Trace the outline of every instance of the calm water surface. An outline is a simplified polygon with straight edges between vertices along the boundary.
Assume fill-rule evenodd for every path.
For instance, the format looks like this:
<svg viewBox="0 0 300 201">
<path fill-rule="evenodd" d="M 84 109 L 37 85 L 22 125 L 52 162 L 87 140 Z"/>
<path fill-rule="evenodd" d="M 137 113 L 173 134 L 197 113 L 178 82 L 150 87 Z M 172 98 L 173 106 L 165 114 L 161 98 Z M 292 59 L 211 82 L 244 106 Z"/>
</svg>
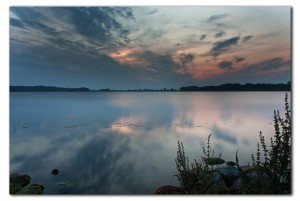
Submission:
<svg viewBox="0 0 300 201">
<path fill-rule="evenodd" d="M 284 92 L 220 92 L 132 93 L 111 92 L 103 93 L 81 93 L 10 93 L 10 173 L 25 172 L 32 176 L 32 183 L 39 183 L 45 185 L 45 194 L 151 194 L 159 187 L 163 185 L 180 185 L 174 175 L 176 171 L 175 161 L 178 139 L 184 143 L 186 154 L 191 158 L 199 159 L 202 154 L 202 147 L 206 142 L 208 135 L 212 134 L 211 143 L 216 155 L 222 154 L 222 159 L 235 161 L 235 153 L 238 148 L 240 164 L 251 163 L 251 153 L 255 153 L 260 130 L 268 140 L 273 134 L 273 110 L 279 110 L 284 114 Z M 56 177 L 50 173 L 53 168 L 59 169 L 60 173 Z"/>
</svg>

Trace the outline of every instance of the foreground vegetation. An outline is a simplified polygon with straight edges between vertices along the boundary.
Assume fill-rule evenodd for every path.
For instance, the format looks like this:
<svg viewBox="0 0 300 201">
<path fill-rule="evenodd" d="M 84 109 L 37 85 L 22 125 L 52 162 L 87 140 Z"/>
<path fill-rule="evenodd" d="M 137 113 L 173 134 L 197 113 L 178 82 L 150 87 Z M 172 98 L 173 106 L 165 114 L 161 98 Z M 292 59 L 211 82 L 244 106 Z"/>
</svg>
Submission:
<svg viewBox="0 0 300 201">
<path fill-rule="evenodd" d="M 286 93 L 285 100 L 285 111 L 284 118 L 281 117 L 279 111 L 274 111 L 274 136 L 270 140 L 270 147 L 267 147 L 262 131 L 259 134 L 260 143 L 257 143 L 257 153 L 252 155 L 252 165 L 244 166 L 240 166 L 238 158 L 238 150 L 236 153 L 236 161 L 227 161 L 226 165 L 222 165 L 225 161 L 219 157 L 214 157 L 214 152 L 210 145 L 210 141 L 211 133 L 208 137 L 207 146 L 202 149 L 204 155 L 200 161 L 195 160 L 190 163 L 189 159 L 185 154 L 183 143 L 178 141 L 178 148 L 177 155 L 175 160 L 177 169 L 176 175 L 181 185 L 181 189 L 180 193 L 189 194 L 245 194 L 291 194 L 291 165 L 292 161 L 291 154 L 291 120 L 288 96 Z"/>
</svg>

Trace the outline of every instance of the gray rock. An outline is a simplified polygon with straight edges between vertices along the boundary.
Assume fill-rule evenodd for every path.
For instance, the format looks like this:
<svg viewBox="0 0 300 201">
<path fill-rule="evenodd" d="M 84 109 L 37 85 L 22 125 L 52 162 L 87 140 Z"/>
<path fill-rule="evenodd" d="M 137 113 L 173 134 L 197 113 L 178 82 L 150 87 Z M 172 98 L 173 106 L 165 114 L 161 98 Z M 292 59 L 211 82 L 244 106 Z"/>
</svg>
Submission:
<svg viewBox="0 0 300 201">
<path fill-rule="evenodd" d="M 217 191 L 220 189 L 222 189 L 226 188 L 226 186 L 224 181 L 221 175 L 218 171 L 215 171 L 211 174 L 210 179 L 210 187 L 209 192 L 212 193 L 216 192 Z"/>
<path fill-rule="evenodd" d="M 31 177 L 27 174 L 20 173 L 16 174 L 16 173 L 14 174 L 10 174 L 10 194 L 15 194 L 30 183 Z"/>
<path fill-rule="evenodd" d="M 240 177 L 235 180 L 234 181 L 231 186 L 231 188 L 232 188 L 237 191 L 240 192 L 241 190 L 242 182 L 241 181 L 241 177 Z"/>
<path fill-rule="evenodd" d="M 10 184 L 14 184 L 13 185 L 17 184 L 21 187 L 24 187 L 30 183 L 31 177 L 27 174 L 19 173 L 17 174 L 10 174 Z"/>
<path fill-rule="evenodd" d="M 221 173 L 220 174 L 223 176 L 232 175 L 235 177 L 239 177 L 239 171 L 236 167 L 232 166 L 225 166 L 217 168 L 217 171 Z"/>
<path fill-rule="evenodd" d="M 239 171 L 236 167 L 230 166 L 223 166 L 225 167 L 221 167 L 217 168 L 217 170 L 221 175 L 222 176 L 226 186 L 229 187 L 231 187 L 235 180 L 238 179 L 240 174 L 239 175 Z"/>
<path fill-rule="evenodd" d="M 15 194 L 27 195 L 40 194 L 42 194 L 42 193 L 45 188 L 43 185 L 37 184 L 32 184 L 23 188 Z"/>
<path fill-rule="evenodd" d="M 29 182 L 30 184 L 31 177 L 27 174 L 19 173 L 17 174 L 10 174 L 10 194 L 22 194 L 26 195 L 35 194 L 42 194 L 42 193 L 45 188 L 43 185 L 37 184 L 32 184 L 28 186 Z"/>
</svg>

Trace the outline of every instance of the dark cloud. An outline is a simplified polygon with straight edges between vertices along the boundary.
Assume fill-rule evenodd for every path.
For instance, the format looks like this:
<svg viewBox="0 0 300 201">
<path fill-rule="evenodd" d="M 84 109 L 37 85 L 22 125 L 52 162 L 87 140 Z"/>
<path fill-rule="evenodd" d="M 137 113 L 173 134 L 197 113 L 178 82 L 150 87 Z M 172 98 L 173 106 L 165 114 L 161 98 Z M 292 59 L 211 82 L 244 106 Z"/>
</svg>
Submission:
<svg viewBox="0 0 300 201">
<path fill-rule="evenodd" d="M 181 63 L 183 62 L 185 66 L 187 63 L 184 63 L 192 60 L 190 57 L 193 57 L 193 54 L 188 54 L 186 60 L 186 61 L 180 61 L 180 63 L 178 63 L 174 61 L 172 56 L 167 54 L 158 54 L 154 52 L 150 51 L 145 51 L 147 52 L 139 53 L 137 56 L 141 59 L 147 63 L 143 66 L 139 66 L 141 67 L 140 72 L 143 76 L 152 78 L 155 80 L 159 80 L 160 83 L 152 82 L 153 86 L 157 84 L 157 87 L 161 87 L 163 85 L 167 87 L 181 87 L 183 84 L 191 82 L 190 77 L 190 75 L 180 75 L 175 72 L 176 70 L 181 69 L 186 67 Z M 185 54 L 182 54 L 182 59 L 186 58 L 183 55 Z M 174 83 L 174 80 L 176 80 L 176 83 Z"/>
<path fill-rule="evenodd" d="M 253 38 L 253 36 L 249 35 L 244 37 L 243 38 L 243 42 L 247 42 Z"/>
<path fill-rule="evenodd" d="M 47 34 L 52 37 L 57 36 L 57 32 L 54 28 L 47 25 L 47 24 L 51 24 L 52 18 L 43 14 L 44 13 L 49 10 L 50 7 L 11 7 L 9 11 L 13 13 L 18 17 L 20 22 L 25 29 L 27 27 L 35 29 L 46 34 Z"/>
<path fill-rule="evenodd" d="M 290 64 L 290 60 L 286 61 L 279 57 L 276 57 L 265 61 L 250 65 L 246 68 L 253 70 L 267 71 L 280 68 L 288 64 Z"/>
<path fill-rule="evenodd" d="M 180 54 L 179 59 L 181 63 L 182 66 L 186 66 L 188 64 L 193 62 L 191 61 L 193 61 L 195 57 L 194 54 L 189 53 L 189 54 L 182 53 L 184 54 Z"/>
<path fill-rule="evenodd" d="M 218 65 L 220 69 L 228 69 L 232 68 L 232 66 L 233 62 L 229 61 L 222 61 L 222 62 L 218 64 L 220 65 Z"/>
<path fill-rule="evenodd" d="M 76 31 L 80 34 L 90 39 L 99 41 L 103 43 L 107 43 L 107 41 L 111 41 L 114 37 L 113 34 L 116 33 L 119 38 L 123 39 L 128 42 L 127 36 L 129 31 L 123 28 L 121 24 L 116 21 L 116 16 L 122 17 L 126 19 L 133 19 L 133 14 L 131 13 L 129 8 L 124 8 L 124 10 L 118 7 L 100 7 L 102 8 L 94 7 L 85 8 L 79 7 L 67 7 L 63 9 L 69 13 L 71 21 L 75 26 Z"/>
<path fill-rule="evenodd" d="M 221 37 L 225 35 L 225 32 L 223 31 L 221 31 L 215 34 L 215 38 L 217 38 Z"/>
<path fill-rule="evenodd" d="M 234 58 L 235 62 L 238 62 L 236 63 L 241 62 L 246 59 L 244 57 L 240 57 L 236 56 Z"/>
<path fill-rule="evenodd" d="M 148 51 L 138 54 L 138 57 L 147 62 L 146 67 L 150 67 L 155 69 L 164 68 L 164 70 L 169 69 L 170 69 L 177 66 L 177 64 L 175 63 L 170 55 L 166 55 L 158 54 L 154 52 L 150 51 Z"/>
<path fill-rule="evenodd" d="M 210 51 L 213 56 L 216 57 L 222 53 L 226 51 L 232 46 L 237 45 L 238 42 L 240 38 L 241 37 L 237 36 L 226 40 L 220 41 L 213 43 L 213 47 L 212 47 L 211 51 Z"/>
<path fill-rule="evenodd" d="M 202 34 L 200 37 L 200 40 L 204 40 L 206 38 L 206 34 Z"/>
<path fill-rule="evenodd" d="M 210 22 L 211 23 L 216 21 L 227 17 L 229 15 L 225 13 L 224 14 L 214 15 L 210 16 L 207 20 L 207 22 Z"/>
<path fill-rule="evenodd" d="M 120 63 L 104 53 L 121 48 L 129 42 L 128 36 L 129 31 L 123 28 L 122 25 L 115 19 L 135 20 L 130 8 L 122 7 L 93 7 L 89 8 L 85 7 L 11 7 L 10 11 L 16 18 L 10 18 L 10 25 L 14 34 L 10 35 L 10 45 L 12 51 L 10 55 L 11 65 L 11 78 L 12 83 L 22 80 L 29 83 L 33 83 L 38 81 L 42 84 L 55 83 L 64 86 L 72 82 L 79 84 L 86 81 L 93 83 L 113 82 L 110 87 L 126 85 L 129 81 L 133 87 L 134 82 L 138 83 L 138 76 L 140 72 L 130 67 L 129 65 Z M 27 66 L 22 78 L 16 76 L 25 69 L 17 66 Z M 14 29 L 16 27 L 23 27 L 23 30 Z M 48 79 L 41 80 L 40 77 L 47 77 Z M 31 37 L 30 35 L 36 35 L 36 38 Z M 21 34 L 24 37 L 16 37 Z M 98 51 L 102 49 L 106 51 Z"/>
<path fill-rule="evenodd" d="M 15 18 L 10 18 L 10 25 L 13 26 L 21 28 L 24 28 L 22 22 L 19 20 Z"/>
<path fill-rule="evenodd" d="M 111 48 L 124 45 L 130 42 L 128 35 L 130 31 L 124 28 L 115 18 L 122 18 L 128 20 L 134 20 L 133 14 L 130 8 L 124 7 L 49 7 L 11 7 L 10 12 L 14 13 L 20 20 L 11 19 L 11 26 L 19 26 L 31 28 L 31 30 L 35 30 L 40 33 L 44 33 L 44 40 L 49 40 L 50 43 L 56 40 L 63 41 L 61 45 L 64 48 L 68 49 L 68 47 L 63 45 L 67 44 L 66 40 L 74 41 L 74 38 L 67 37 L 68 32 L 73 35 L 77 34 L 83 37 L 82 44 L 90 43 L 96 45 L 106 46 Z M 66 27 L 71 27 L 74 30 L 66 29 Z M 60 20 L 60 24 L 56 22 Z M 69 49 L 73 49 L 72 45 Z M 30 43 L 30 41 L 26 41 L 25 42 Z M 63 31 L 57 31 L 59 30 L 65 30 Z M 59 43 L 55 44 L 59 46 Z"/>
<path fill-rule="evenodd" d="M 107 7 L 105 8 L 109 8 L 113 11 L 111 12 L 115 14 L 114 15 L 120 16 L 127 19 L 131 19 L 134 20 L 135 18 L 132 12 L 132 9 L 128 7 Z"/>
<path fill-rule="evenodd" d="M 246 41 L 252 42 L 252 36 L 244 35 L 235 37 L 228 34 L 229 26 L 235 26 L 234 23 L 228 23 L 228 11 L 223 11 L 217 15 L 207 15 L 202 21 L 209 29 L 204 28 L 197 32 L 191 32 L 191 38 L 181 40 L 177 38 L 170 40 L 168 32 L 171 26 L 158 26 L 163 20 L 159 17 L 164 14 L 159 9 L 143 8 L 143 12 L 136 8 L 118 7 L 10 7 L 10 48 L 13 52 L 10 56 L 11 63 L 12 81 L 18 81 L 15 76 L 19 75 L 19 80 L 30 83 L 39 83 L 34 80 L 47 80 L 55 83 L 56 78 L 65 76 L 60 83 L 68 84 L 71 79 L 76 83 L 71 75 L 78 74 L 77 80 L 94 80 L 92 87 L 96 83 L 110 83 L 112 87 L 120 88 L 122 85 L 130 87 L 126 82 L 134 82 L 138 81 L 137 77 L 141 75 L 148 75 L 154 78 L 161 76 L 161 80 L 157 81 L 157 85 L 163 82 L 163 76 L 176 81 L 175 85 L 183 79 L 176 79 L 185 75 L 187 83 L 194 82 L 195 71 L 188 68 L 195 60 L 196 54 L 190 53 L 178 55 L 175 60 L 172 56 L 173 52 L 171 45 L 177 41 L 176 50 L 187 48 L 196 41 L 209 48 L 205 54 L 203 62 L 216 59 L 217 64 L 222 61 L 221 54 L 237 49 L 241 42 Z M 208 40 L 208 36 L 214 38 L 214 34 L 223 29 L 228 36 L 214 41 Z M 236 62 L 241 62 L 243 57 L 235 58 L 231 57 L 231 66 L 235 66 Z M 111 53 L 124 51 L 124 55 L 115 56 Z M 186 24 L 186 31 L 189 31 L 190 24 Z M 158 52 L 143 52 L 147 50 L 154 50 Z M 220 64 L 219 68 L 229 68 Z M 165 21 L 172 21 L 166 17 Z M 153 23 L 148 21 L 153 19 Z M 178 78 L 174 73 L 178 73 Z M 84 79 L 79 79 L 80 75 Z M 130 40 L 139 39 L 136 41 Z"/>
</svg>

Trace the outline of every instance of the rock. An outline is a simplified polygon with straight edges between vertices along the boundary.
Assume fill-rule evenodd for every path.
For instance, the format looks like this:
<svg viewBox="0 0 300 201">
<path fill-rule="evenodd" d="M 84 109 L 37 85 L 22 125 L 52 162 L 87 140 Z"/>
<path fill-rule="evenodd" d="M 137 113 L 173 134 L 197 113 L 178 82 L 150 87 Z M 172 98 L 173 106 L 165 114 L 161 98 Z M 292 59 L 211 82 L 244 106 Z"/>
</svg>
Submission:
<svg viewBox="0 0 300 201">
<path fill-rule="evenodd" d="M 10 194 L 15 194 L 30 183 L 31 177 L 27 174 L 19 173 L 17 174 L 10 174 Z"/>
<path fill-rule="evenodd" d="M 241 177 L 240 177 L 235 180 L 234 181 L 231 186 L 231 188 L 238 192 L 241 192 L 241 188 L 242 182 L 241 181 Z"/>
<path fill-rule="evenodd" d="M 221 189 L 227 188 L 226 187 L 225 183 L 221 175 L 218 171 L 215 171 L 211 174 L 210 179 L 210 186 L 209 193 L 214 193 L 220 190 Z"/>
<path fill-rule="evenodd" d="M 45 188 L 43 185 L 37 184 L 30 184 L 32 185 L 23 188 L 15 194 L 29 195 L 36 194 L 42 194 L 42 193 Z"/>
<path fill-rule="evenodd" d="M 222 176 L 226 186 L 229 187 L 231 187 L 234 181 L 239 178 L 239 171 L 236 167 L 228 166 L 226 167 L 219 167 L 217 170 L 221 175 Z"/>
<path fill-rule="evenodd" d="M 53 169 L 51 173 L 54 175 L 58 175 L 59 172 L 58 169 Z"/>
<path fill-rule="evenodd" d="M 30 183 L 31 177 L 27 174 L 20 173 L 16 174 L 10 174 L 10 184 L 17 185 L 21 186 L 19 187 L 24 187 Z"/>
<path fill-rule="evenodd" d="M 237 178 L 238 176 L 239 178 L 239 171 L 236 167 L 230 166 L 223 166 L 225 167 L 221 167 L 217 168 L 217 171 L 220 172 L 221 175 L 223 176 L 232 175 Z"/>
<path fill-rule="evenodd" d="M 10 183 L 10 194 L 15 194 L 23 188 L 17 183 Z"/>
<path fill-rule="evenodd" d="M 164 186 L 163 186 L 157 189 L 156 190 L 154 193 L 155 194 L 185 194 L 184 189 L 180 187 L 170 186 L 171 185 L 166 185 Z"/>
<path fill-rule="evenodd" d="M 45 188 L 43 185 L 37 184 L 31 184 L 29 187 L 28 184 L 30 183 L 31 177 L 27 174 L 20 173 L 16 174 L 11 174 L 10 177 L 10 194 L 41 194 Z"/>
</svg>

